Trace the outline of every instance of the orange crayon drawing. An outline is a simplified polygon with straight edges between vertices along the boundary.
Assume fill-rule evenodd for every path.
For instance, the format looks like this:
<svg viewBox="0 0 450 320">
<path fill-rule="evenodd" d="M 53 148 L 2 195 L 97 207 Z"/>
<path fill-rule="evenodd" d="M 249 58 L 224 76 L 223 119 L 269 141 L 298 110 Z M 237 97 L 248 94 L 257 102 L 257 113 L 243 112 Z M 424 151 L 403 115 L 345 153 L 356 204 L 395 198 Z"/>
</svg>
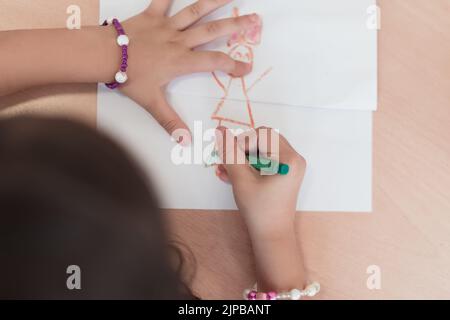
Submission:
<svg viewBox="0 0 450 320">
<path fill-rule="evenodd" d="M 237 78 L 230 76 L 225 85 L 214 72 L 212 74 L 215 81 L 224 93 L 211 118 L 218 121 L 220 126 L 225 122 L 251 128 L 255 128 L 255 124 L 251 102 L 249 96 L 250 91 L 265 77 L 273 70 L 269 68 L 249 86 L 247 85 L 245 77 L 241 77 Z M 232 35 L 227 44 L 228 48 L 229 48 L 228 55 L 234 59 L 252 64 L 254 63 L 254 47 L 258 46 L 261 42 L 262 22 L 252 29 L 238 33 Z M 247 109 L 248 119 L 234 119 L 221 115 L 226 107 L 226 102 L 228 101 L 233 84 L 238 86 L 239 94 L 242 94 L 242 101 L 246 101 L 243 107 Z M 239 8 L 234 8 L 233 13 L 233 17 L 239 17 Z"/>
</svg>

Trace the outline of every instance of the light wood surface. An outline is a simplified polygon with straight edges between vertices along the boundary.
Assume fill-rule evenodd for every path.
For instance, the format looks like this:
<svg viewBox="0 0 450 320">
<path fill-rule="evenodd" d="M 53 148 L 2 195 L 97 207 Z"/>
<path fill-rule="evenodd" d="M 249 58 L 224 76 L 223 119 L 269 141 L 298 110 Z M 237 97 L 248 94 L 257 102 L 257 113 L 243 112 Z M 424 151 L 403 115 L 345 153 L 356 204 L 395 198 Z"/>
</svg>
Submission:
<svg viewBox="0 0 450 320">
<path fill-rule="evenodd" d="M 96 85 L 88 84 L 86 85 L 60 85 L 51 87 L 35 88 L 7 97 L 0 98 L 0 117 L 6 117 L 25 114 L 41 114 L 75 119 L 86 123 L 92 126 L 96 126 Z M 66 21 L 68 17 L 67 8 L 71 5 L 78 5 L 81 10 L 82 25 L 94 25 L 98 23 L 99 8 L 98 1 L 86 0 L 35 0 L 31 1 L 23 0 L 0 0 L 0 31 L 6 30 L 40 28 L 61 28 L 66 27 Z"/>
<path fill-rule="evenodd" d="M 322 283 L 323 289 L 320 299 L 387 299 L 450 298 L 450 9 L 450 0 L 379 0 L 382 11 L 382 26 L 379 39 L 379 110 L 374 117 L 374 212 L 370 214 L 340 213 L 301 213 L 298 226 L 309 276 Z M 194 252 L 197 262 L 197 274 L 193 285 L 196 292 L 203 298 L 240 298 L 242 289 L 253 283 L 253 266 L 250 243 L 238 213 L 225 212 L 171 211 L 166 215 L 172 224 L 173 233 Z M 95 90 L 94 86 L 66 87 L 60 88 L 45 88 L 0 101 L 0 107 L 14 106 L 6 110 L 8 114 L 26 113 L 44 110 L 47 114 L 61 114 L 82 119 L 90 124 L 95 124 Z M 93 0 L 0 0 L 0 29 L 64 26 L 67 5 L 78 4 L 82 7 L 83 24 L 95 24 L 98 19 L 98 2 Z M 374 264 L 381 268 L 381 290 L 368 290 L 366 268 Z"/>
</svg>

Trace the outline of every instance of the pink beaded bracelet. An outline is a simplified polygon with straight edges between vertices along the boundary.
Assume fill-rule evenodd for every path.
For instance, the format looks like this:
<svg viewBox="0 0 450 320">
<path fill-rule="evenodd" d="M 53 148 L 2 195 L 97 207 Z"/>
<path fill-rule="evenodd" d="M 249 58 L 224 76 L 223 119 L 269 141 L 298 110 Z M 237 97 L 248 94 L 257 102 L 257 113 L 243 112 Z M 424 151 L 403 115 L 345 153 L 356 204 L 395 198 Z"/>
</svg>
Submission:
<svg viewBox="0 0 450 320">
<path fill-rule="evenodd" d="M 120 22 L 116 18 L 112 18 L 105 21 L 102 25 L 107 26 L 112 24 L 115 28 L 118 34 L 117 40 L 117 44 L 121 47 L 122 51 L 122 60 L 120 70 L 116 73 L 115 77 L 115 81 L 105 84 L 108 88 L 113 90 L 119 87 L 120 85 L 125 83 L 129 79 L 126 72 L 128 67 L 128 53 L 129 39 L 124 30 Z"/>
<path fill-rule="evenodd" d="M 303 290 L 295 289 L 289 290 L 291 291 L 277 293 L 273 291 L 265 293 L 266 292 L 258 292 L 256 284 L 252 289 L 248 289 L 244 291 L 244 299 L 247 300 L 300 300 L 303 296 L 311 297 L 315 296 L 320 290 L 320 283 L 314 282 L 309 285 Z"/>
</svg>

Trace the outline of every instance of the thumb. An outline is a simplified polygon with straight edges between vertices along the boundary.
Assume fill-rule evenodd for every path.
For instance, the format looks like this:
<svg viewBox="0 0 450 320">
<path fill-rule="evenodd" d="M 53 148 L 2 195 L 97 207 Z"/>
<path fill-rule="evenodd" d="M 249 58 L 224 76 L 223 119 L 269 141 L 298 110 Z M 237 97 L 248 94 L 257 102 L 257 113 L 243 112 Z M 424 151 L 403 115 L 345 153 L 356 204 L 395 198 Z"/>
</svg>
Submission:
<svg viewBox="0 0 450 320">
<path fill-rule="evenodd" d="M 237 137 L 233 135 L 233 133 L 225 127 L 221 126 L 216 129 L 216 140 L 217 150 L 220 157 L 222 161 L 222 168 L 224 168 L 228 177 L 232 183 L 236 181 L 236 179 L 245 179 L 253 177 L 254 173 L 248 163 L 246 156 L 245 151 L 239 147 Z"/>
<path fill-rule="evenodd" d="M 189 145 L 191 142 L 191 135 L 190 131 L 188 127 L 185 123 L 170 105 L 169 105 L 163 92 L 159 92 L 156 96 L 152 104 L 149 108 L 149 111 L 155 119 L 174 139 L 178 143 L 185 145 Z"/>
</svg>

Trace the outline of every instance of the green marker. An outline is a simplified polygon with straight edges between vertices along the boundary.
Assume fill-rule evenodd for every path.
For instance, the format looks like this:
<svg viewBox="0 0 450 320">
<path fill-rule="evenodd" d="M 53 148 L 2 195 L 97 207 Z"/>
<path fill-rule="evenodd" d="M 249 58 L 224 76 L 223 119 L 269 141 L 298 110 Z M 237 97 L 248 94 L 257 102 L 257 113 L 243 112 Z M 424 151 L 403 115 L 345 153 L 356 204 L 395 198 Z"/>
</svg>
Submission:
<svg viewBox="0 0 450 320">
<path fill-rule="evenodd" d="M 278 163 L 272 160 L 261 157 L 254 156 L 250 155 L 246 155 L 249 162 L 252 167 L 259 171 L 265 172 L 269 174 L 275 175 L 276 174 L 283 175 L 287 175 L 289 172 L 289 165 L 281 163 Z"/>
<path fill-rule="evenodd" d="M 252 167 L 257 170 L 267 173 L 269 175 L 287 175 L 290 169 L 288 164 L 278 163 L 277 162 L 266 158 L 249 155 L 247 155 L 247 159 Z M 220 163 L 220 157 L 217 151 L 213 150 L 209 159 L 205 163 L 205 167 L 210 167 Z"/>
</svg>

